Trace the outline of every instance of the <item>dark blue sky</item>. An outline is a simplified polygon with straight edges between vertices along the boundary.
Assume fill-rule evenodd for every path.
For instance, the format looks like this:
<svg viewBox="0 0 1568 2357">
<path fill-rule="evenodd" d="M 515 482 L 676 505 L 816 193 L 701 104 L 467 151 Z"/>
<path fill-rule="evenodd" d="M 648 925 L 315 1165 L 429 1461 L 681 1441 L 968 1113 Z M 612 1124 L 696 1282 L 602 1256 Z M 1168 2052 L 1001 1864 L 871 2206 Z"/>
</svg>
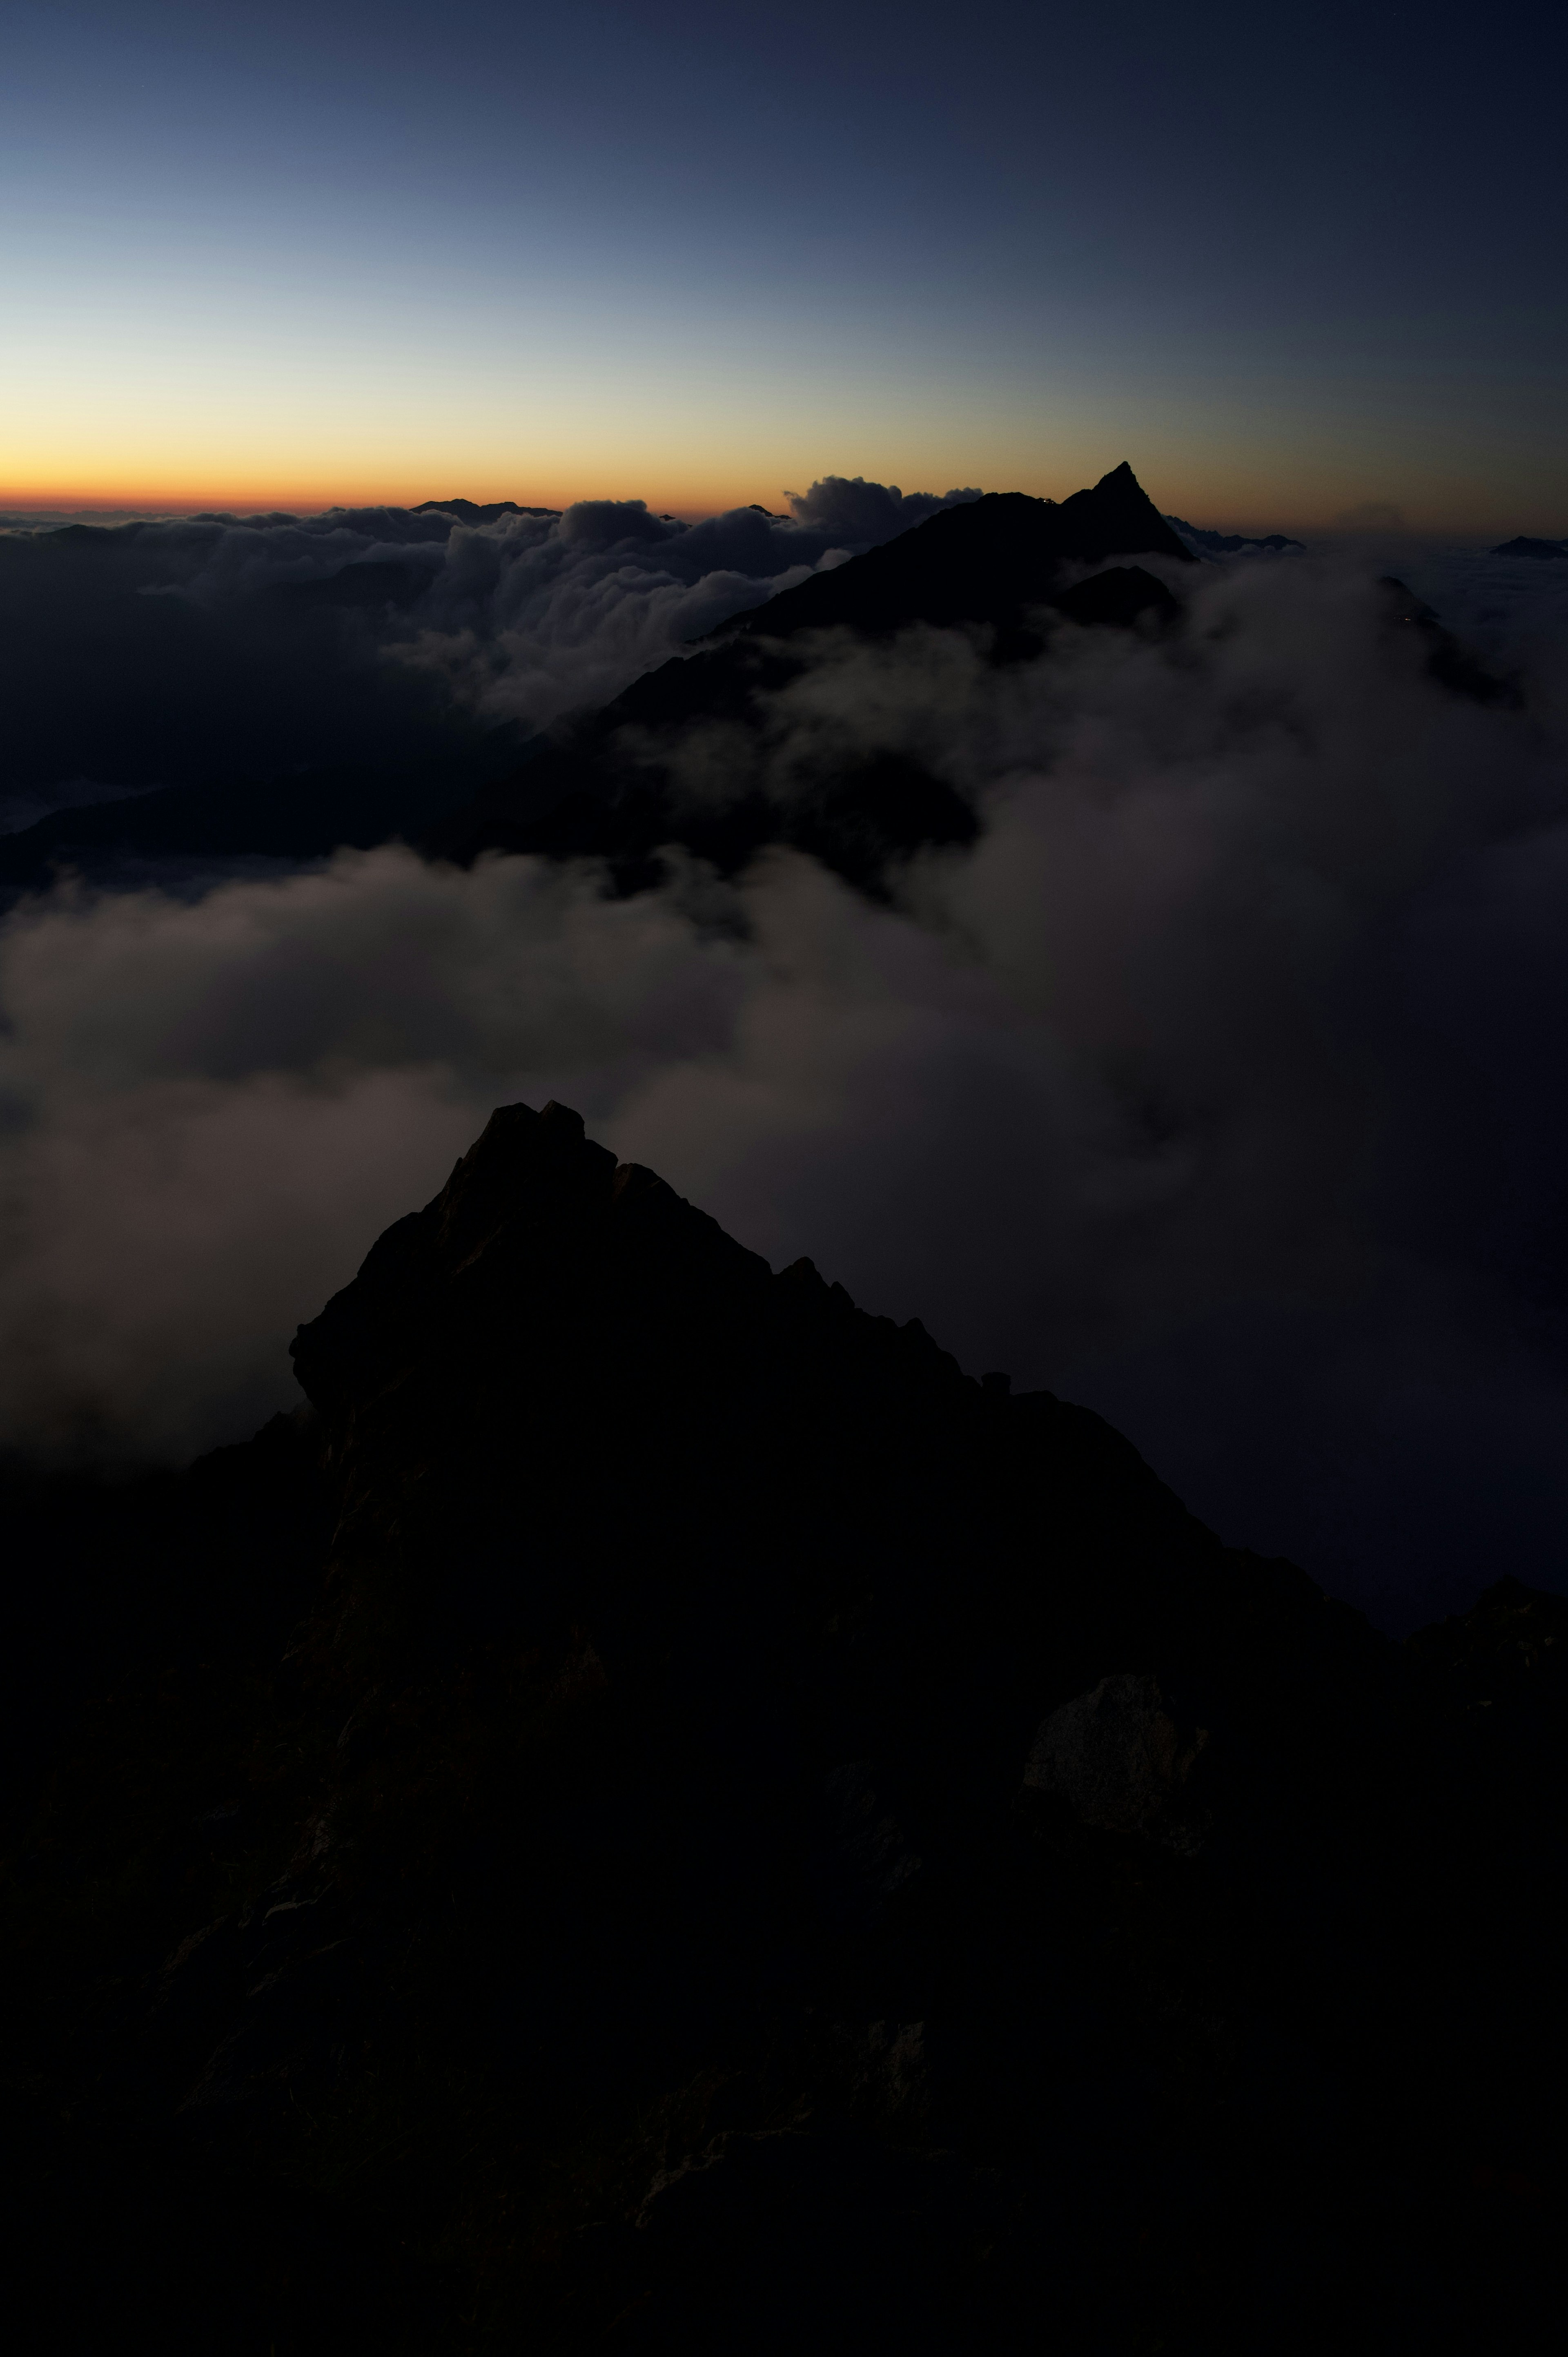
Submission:
<svg viewBox="0 0 1568 2357">
<path fill-rule="evenodd" d="M 379 6 L 38 5 L 12 8 L 1 116 L 8 457 L 0 499 L 421 496 L 446 490 L 549 500 L 607 491 L 690 508 L 779 494 L 829 468 L 941 490 L 959 482 L 1060 492 L 1129 456 L 1165 505 L 1217 522 L 1317 522 L 1385 500 L 1435 527 L 1568 529 L 1561 11 L 1543 6 L 1244 8 L 795 5 Z"/>
</svg>

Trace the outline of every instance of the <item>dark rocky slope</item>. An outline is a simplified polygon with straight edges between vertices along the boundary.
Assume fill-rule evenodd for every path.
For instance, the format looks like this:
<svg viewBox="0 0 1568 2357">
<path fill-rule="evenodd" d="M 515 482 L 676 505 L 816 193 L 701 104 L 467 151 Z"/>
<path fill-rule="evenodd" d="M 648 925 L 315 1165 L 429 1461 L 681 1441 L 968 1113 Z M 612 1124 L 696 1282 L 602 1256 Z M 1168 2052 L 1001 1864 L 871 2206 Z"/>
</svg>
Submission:
<svg viewBox="0 0 1568 2357">
<path fill-rule="evenodd" d="M 1216 558 L 1243 554 L 1280 555 L 1289 553 L 1305 553 L 1305 543 L 1279 533 L 1260 536 L 1222 533 L 1215 530 L 1196 527 L 1179 518 L 1169 516 L 1164 518 L 1193 554 Z"/>
<path fill-rule="evenodd" d="M 1384 576 L 1378 580 L 1385 638 L 1412 631 L 1424 650 L 1423 666 L 1425 674 L 1451 694 L 1485 705 L 1520 706 L 1523 700 L 1517 680 L 1490 672 L 1465 644 L 1443 626 L 1435 610 L 1415 597 L 1407 585 L 1394 576 Z"/>
<path fill-rule="evenodd" d="M 711 647 L 648 673 L 606 708 L 537 748 L 515 776 L 488 788 L 430 830 L 426 848 L 464 862 L 494 848 L 602 860 L 620 890 L 640 888 L 662 872 L 659 853 L 672 843 L 733 874 L 768 843 L 791 843 L 865 888 L 876 889 L 890 861 L 926 845 L 971 842 L 979 831 L 973 807 L 951 784 L 907 757 L 842 760 L 781 796 L 754 776 L 764 700 L 800 675 L 819 632 L 840 630 L 873 640 L 920 624 L 983 629 L 998 661 L 1039 653 L 1053 615 L 1090 627 L 1155 627 L 1174 618 L 1178 601 L 1144 566 L 1106 564 L 1112 555 L 1152 554 L 1185 565 L 1195 561 L 1123 463 L 1094 486 L 1058 503 L 1018 494 L 991 494 L 940 511 L 892 541 L 777 596 L 727 628 Z M 679 748 L 697 726 L 727 732 L 725 791 L 692 793 L 680 776 Z M 1085 564 L 1104 569 L 1076 579 Z"/>
<path fill-rule="evenodd" d="M 96 2346 L 132 2315 L 168 2350 L 1034 2351 L 1399 2350 L 1515 2346 L 1546 2279 L 1561 2169 L 1565 1606 L 1503 1580 L 1470 1616 L 1397 1648 L 1291 1567 L 1224 1549 L 1093 1415 L 964 1375 L 920 1329 L 866 1316 L 804 1262 L 777 1276 L 645 1169 L 617 1167 L 568 1111 L 503 1109 L 434 1203 L 392 1228 L 295 1348 L 312 1410 L 179 1476 L 102 1490 L 15 1480 L 7 1859 L 11 2220 L 38 2269 L 49 2346 Z"/>
<path fill-rule="evenodd" d="M 681 729 L 693 720 L 749 717 L 756 687 L 790 676 L 799 665 L 732 651 L 666 665 L 597 717 L 526 748 L 514 728 L 482 729 L 440 704 L 432 689 L 366 661 L 349 669 L 356 693 L 328 692 L 301 741 L 278 748 L 279 716 L 250 674 L 226 671 L 209 619 L 169 599 L 122 597 L 89 618 L 89 635 L 156 651 L 175 630 L 186 632 L 191 721 L 217 735 L 212 709 L 225 698 L 256 705 L 261 776 L 187 781 L 98 805 L 59 810 L 0 842 L 0 890 L 41 886 L 63 867 L 116 884 L 183 865 L 200 870 L 247 859 L 303 860 L 401 838 L 465 860 L 485 847 L 531 847 L 560 856 L 605 856 L 623 883 L 655 874 L 658 845 L 680 839 L 728 871 L 772 839 L 796 840 L 863 882 L 875 881 L 893 851 L 973 835 L 974 814 L 950 788 L 903 763 L 830 779 L 793 814 L 761 795 L 741 795 L 710 821 L 681 808 L 664 779 L 624 756 L 618 739 L 626 726 Z M 1121 551 L 1188 554 L 1124 467 L 1059 504 L 1006 494 L 943 511 L 891 543 L 772 599 L 740 626 L 775 640 L 832 623 L 876 633 L 919 620 L 993 624 L 1022 649 L 1021 617 L 1057 591 L 1063 564 L 1097 564 Z M 357 560 L 321 580 L 273 587 L 252 601 L 247 643 L 252 667 L 311 640 L 319 668 L 329 649 L 360 648 L 365 616 L 411 602 L 429 575 L 423 563 Z M 1081 622 L 1126 624 L 1175 601 L 1146 571 L 1122 567 L 1057 599 Z M 37 593 L 38 570 L 91 557 L 102 571 L 105 533 L 86 530 L 0 548 L 0 612 Z M 188 767 L 192 748 L 166 743 L 134 697 L 116 700 L 73 673 L 66 683 L 109 744 L 143 729 L 166 758 Z M 423 502 L 467 522 L 492 521 L 514 503 Z M 113 551 L 118 567 L 155 564 L 134 537 Z"/>
</svg>

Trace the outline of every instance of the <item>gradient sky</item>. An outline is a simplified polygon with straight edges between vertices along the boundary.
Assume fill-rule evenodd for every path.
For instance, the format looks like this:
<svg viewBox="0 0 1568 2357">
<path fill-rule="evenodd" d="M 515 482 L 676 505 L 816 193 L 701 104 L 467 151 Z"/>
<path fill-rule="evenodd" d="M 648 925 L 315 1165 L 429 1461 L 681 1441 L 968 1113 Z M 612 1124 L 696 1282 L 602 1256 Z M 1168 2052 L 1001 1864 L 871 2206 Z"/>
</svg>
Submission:
<svg viewBox="0 0 1568 2357">
<path fill-rule="evenodd" d="M 325 5 L 11 4 L 0 92 L 0 503 L 320 504 L 371 498 L 639 496 L 685 513 L 779 494 L 829 470 L 940 490 L 960 483 L 1062 494 L 1129 457 L 1163 506 L 1206 523 L 1321 527 L 1367 503 L 1391 502 L 1423 529 L 1568 533 L 1568 344 L 1563 93 L 1568 39 L 1558 6 L 1118 7 L 711 2 Z"/>
</svg>

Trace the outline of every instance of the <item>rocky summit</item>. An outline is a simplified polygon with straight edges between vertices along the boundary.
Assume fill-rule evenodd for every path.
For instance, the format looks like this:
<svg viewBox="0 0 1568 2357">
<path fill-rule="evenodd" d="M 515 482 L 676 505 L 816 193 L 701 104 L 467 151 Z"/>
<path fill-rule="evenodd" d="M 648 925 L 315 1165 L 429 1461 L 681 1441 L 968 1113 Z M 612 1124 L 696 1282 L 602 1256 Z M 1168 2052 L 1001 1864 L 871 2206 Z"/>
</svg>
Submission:
<svg viewBox="0 0 1568 2357">
<path fill-rule="evenodd" d="M 1502 1577 L 1467 1617 L 1395 1645 L 1291 1566 L 1225 1548 L 1094 1415 L 961 1370 L 920 1327 L 867 1315 L 804 1260 L 777 1275 L 646 1168 L 620 1165 L 557 1104 L 501 1108 L 435 1201 L 394 1225 L 293 1347 L 307 1407 L 184 1472 L 105 1485 L 13 1474 L 7 1861 L 9 2210 L 46 2345 L 94 2347 L 131 2328 L 176 2351 L 1154 2352 L 1514 2349 L 1548 2291 L 1562 2174 L 1566 1605 Z"/>
<path fill-rule="evenodd" d="M 975 630 L 999 663 L 1038 654 L 1063 621 L 1082 627 L 1156 630 L 1178 616 L 1178 598 L 1144 565 L 1108 563 L 1112 556 L 1152 555 L 1185 568 L 1196 561 L 1124 464 L 1060 503 L 1016 493 L 989 494 L 944 509 L 886 544 L 778 594 L 688 655 L 675 657 L 635 683 L 605 708 L 535 745 L 515 774 L 488 785 L 431 828 L 425 848 L 461 862 L 495 848 L 600 861 L 619 890 L 637 890 L 660 877 L 671 845 L 731 875 L 769 843 L 791 844 L 864 889 L 877 889 L 890 864 L 923 847 L 972 842 L 980 829 L 972 802 L 950 781 L 908 755 L 838 753 L 781 791 L 762 775 L 768 703 L 801 676 L 832 632 L 871 645 L 920 627 Z M 719 756 L 723 791 L 694 783 L 682 765 L 698 731 Z"/>
<path fill-rule="evenodd" d="M 970 500 L 768 600 L 713 644 L 664 663 L 605 708 L 537 738 L 516 723 L 489 725 L 456 704 L 423 705 L 403 666 L 351 662 L 329 712 L 299 736 L 282 771 L 218 775 L 51 812 L 0 841 L 0 894 L 47 885 L 63 870 L 124 885 L 228 870 L 238 861 L 295 862 L 400 840 L 461 861 L 491 848 L 600 859 L 622 890 L 663 875 L 662 849 L 675 843 L 729 874 L 774 840 L 794 843 L 863 887 L 877 885 L 889 860 L 927 845 L 971 841 L 979 829 L 970 802 L 912 760 L 839 761 L 786 797 L 758 791 L 736 726 L 757 737 L 757 696 L 800 674 L 811 639 L 832 628 L 874 640 L 921 623 L 968 626 L 991 633 L 998 657 L 1040 651 L 1049 615 L 1086 626 L 1151 627 L 1175 615 L 1176 598 L 1145 567 L 1108 565 L 1114 554 L 1152 554 L 1185 565 L 1192 556 L 1122 464 L 1092 487 L 1058 502 L 1010 493 Z M 410 609 L 430 583 L 430 565 L 406 557 L 357 559 L 319 578 L 273 584 L 251 609 L 256 645 L 285 650 L 312 627 L 347 661 L 374 615 Z M 26 614 L 49 579 L 80 604 L 83 565 L 129 566 L 135 629 L 153 613 L 140 540 L 69 530 L 5 550 L 11 621 Z M 731 730 L 722 796 L 685 794 L 660 754 L 694 728 Z M 182 673 L 215 740 L 229 686 L 197 637 Z M 414 508 L 472 527 L 511 514 L 549 517 L 551 510 L 447 499 Z M 194 627 L 182 601 L 158 599 L 156 612 Z"/>
</svg>

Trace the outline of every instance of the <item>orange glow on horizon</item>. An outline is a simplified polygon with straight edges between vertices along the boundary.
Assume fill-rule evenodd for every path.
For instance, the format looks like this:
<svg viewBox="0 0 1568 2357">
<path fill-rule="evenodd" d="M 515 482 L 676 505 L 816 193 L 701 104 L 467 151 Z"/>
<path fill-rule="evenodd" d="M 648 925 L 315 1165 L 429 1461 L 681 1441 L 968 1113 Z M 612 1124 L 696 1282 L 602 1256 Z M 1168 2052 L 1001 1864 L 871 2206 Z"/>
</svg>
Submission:
<svg viewBox="0 0 1568 2357">
<path fill-rule="evenodd" d="M 492 456 L 475 464 L 398 463 L 363 474 L 325 464 L 271 476 L 260 470 L 238 478 L 181 470 L 72 475 L 51 469 L 0 481 L 0 514 L 52 522 L 77 513 L 133 517 L 284 512 L 310 517 L 330 508 L 405 507 L 452 497 L 561 510 L 582 499 L 642 500 L 651 511 L 690 522 L 751 503 L 787 514 L 786 494 L 780 484 L 725 468 L 682 469 L 664 456 L 598 461 L 588 456 L 531 479 L 501 475 Z M 914 459 L 908 451 L 889 451 L 880 465 L 872 455 L 824 453 L 815 464 L 780 466 L 778 476 L 798 491 L 830 471 L 900 484 L 904 490 L 942 492 L 961 482 L 1060 500 L 1128 457 L 1158 508 L 1212 529 L 1326 534 L 1345 526 L 1364 489 L 1345 479 L 1269 483 L 1268 471 L 1195 466 L 1174 450 L 1123 450 L 1105 436 L 1103 448 L 1080 450 L 1076 436 L 1049 461 L 1010 467 L 1001 450 L 969 464 Z M 1541 527 L 1538 513 L 1487 497 L 1477 484 L 1434 484 L 1426 500 L 1409 499 L 1404 513 L 1412 531 L 1490 538 Z"/>
<path fill-rule="evenodd" d="M 331 509 L 382 506 L 408 508 L 427 500 L 460 497 L 480 505 L 510 500 L 519 505 L 561 510 L 584 498 L 644 499 L 650 508 L 690 519 L 755 501 L 782 511 L 783 493 L 755 490 L 667 488 L 661 497 L 625 482 L 583 481 L 549 485 L 449 480 L 433 469 L 437 479 L 291 481 L 193 487 L 190 483 L 31 480 L 16 486 L 0 482 L 0 513 L 119 512 L 139 516 L 176 516 L 216 512 L 243 515 L 276 511 L 308 516 Z M 466 473 L 461 468 L 446 470 L 456 479 Z"/>
</svg>

